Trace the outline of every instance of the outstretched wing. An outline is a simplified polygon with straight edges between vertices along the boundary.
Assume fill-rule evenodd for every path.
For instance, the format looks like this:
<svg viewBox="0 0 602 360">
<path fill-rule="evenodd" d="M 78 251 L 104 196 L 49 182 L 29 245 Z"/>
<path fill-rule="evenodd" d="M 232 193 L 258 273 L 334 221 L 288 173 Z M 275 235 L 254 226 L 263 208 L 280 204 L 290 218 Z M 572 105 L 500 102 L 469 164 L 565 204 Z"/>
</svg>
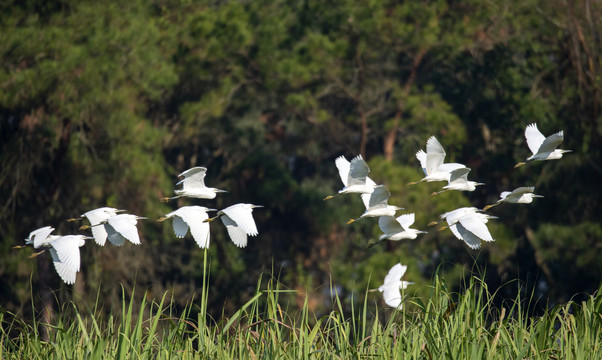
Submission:
<svg viewBox="0 0 602 360">
<path fill-rule="evenodd" d="M 244 230 L 240 228 L 236 222 L 227 215 L 222 215 L 220 218 L 226 228 L 230 238 L 235 245 L 239 247 L 243 248 L 247 246 L 247 234 Z"/>
<path fill-rule="evenodd" d="M 35 230 L 30 233 L 28 238 L 26 239 L 26 243 L 33 243 L 34 248 L 38 248 L 46 242 L 46 240 L 52 231 L 54 231 L 54 228 L 50 226 L 45 226 L 47 227 L 40 228 Z"/>
<path fill-rule="evenodd" d="M 406 231 L 410 229 L 410 226 L 414 223 L 415 219 L 415 214 L 413 213 L 408 213 L 410 214 L 405 214 L 400 216 L 396 219 L 397 221 Z"/>
<path fill-rule="evenodd" d="M 370 170 L 367 164 L 363 159 L 360 154 L 351 160 L 349 174 L 346 186 L 357 185 L 361 185 L 366 183 L 366 178 L 369 174 Z"/>
<path fill-rule="evenodd" d="M 68 235 L 66 236 L 62 236 L 50 242 L 51 247 L 54 248 L 61 263 L 69 269 L 76 272 L 80 270 L 80 254 L 78 240 L 79 236 L 75 235 Z"/>
<path fill-rule="evenodd" d="M 438 171 L 439 167 L 443 164 L 446 154 L 442 146 L 437 139 L 432 135 L 427 141 L 426 151 L 427 155 L 426 168 L 429 175 L 434 173 Z"/>
<path fill-rule="evenodd" d="M 371 208 L 377 206 L 387 205 L 390 194 L 389 190 L 383 185 L 380 185 L 375 187 L 373 192 L 370 194 L 369 198 L 369 202 L 367 208 Z"/>
<path fill-rule="evenodd" d="M 529 148 L 533 154 L 537 153 L 545 139 L 545 136 L 537 129 L 537 124 L 533 123 L 526 127 L 525 132 L 525 137 Z"/>
<path fill-rule="evenodd" d="M 415 155 L 416 157 L 419 161 L 424 174 L 427 175 L 428 175 L 426 162 L 427 160 L 427 155 L 423 150 L 419 150 Z"/>
<path fill-rule="evenodd" d="M 449 180 L 448 185 L 455 184 L 464 184 L 468 182 L 467 178 L 468 174 L 471 170 L 470 168 L 464 167 L 465 168 L 460 168 L 452 171 L 450 175 L 450 179 Z"/>
<path fill-rule="evenodd" d="M 202 248 L 208 248 L 209 244 L 210 233 L 209 228 L 209 223 L 203 221 L 209 218 L 205 208 L 197 206 L 190 206 L 192 207 L 187 207 L 186 211 L 182 212 L 180 216 L 182 217 L 183 221 L 187 223 L 190 228 L 190 232 L 198 246 Z"/>
<path fill-rule="evenodd" d="M 391 268 L 388 273 L 385 277 L 384 281 L 384 285 L 396 281 L 400 281 L 407 269 L 407 266 L 403 265 L 400 263 L 398 263 Z"/>
<path fill-rule="evenodd" d="M 339 172 L 339 175 L 344 186 L 346 187 L 348 184 L 348 180 L 350 169 L 350 163 L 344 156 L 340 156 L 335 160 L 335 164 Z"/>
<path fill-rule="evenodd" d="M 386 234 L 395 234 L 403 231 L 404 230 L 400 224 L 394 217 L 390 216 L 382 216 L 380 217 L 379 218 L 379 226 L 382 231 Z"/>
<path fill-rule="evenodd" d="M 527 193 L 533 193 L 534 191 L 534 187 L 520 187 L 513 190 L 513 191 L 507 194 L 507 196 L 514 197 L 519 197 Z"/>
<path fill-rule="evenodd" d="M 561 131 L 549 136 L 545 139 L 541 145 L 538 150 L 538 152 L 542 153 L 546 153 L 553 152 L 562 142 L 564 137 L 563 136 L 563 131 Z"/>
<path fill-rule="evenodd" d="M 55 269 L 62 280 L 67 284 L 73 284 L 76 279 L 76 275 L 77 271 L 74 270 L 61 261 L 55 249 L 51 247 L 49 251 L 52 257 L 53 262 Z"/>
<path fill-rule="evenodd" d="M 112 217 L 107 220 L 107 223 L 113 228 L 115 232 L 119 233 L 120 235 L 134 244 L 139 245 L 140 243 L 139 235 L 136 227 L 137 221 L 132 215 L 126 214 L 118 215 Z M 108 229 L 109 228 L 105 227 L 110 238 L 111 234 Z M 111 238 L 108 239 L 111 241 Z"/>
<path fill-rule="evenodd" d="M 176 185 L 183 184 L 183 189 L 196 188 L 204 188 L 205 186 L 204 180 L 206 173 L 207 169 L 204 167 L 193 167 L 193 168 L 186 170 L 178 176 L 184 176 L 184 179 L 178 182 Z"/>
<path fill-rule="evenodd" d="M 471 249 L 475 250 L 481 247 L 481 239 L 465 228 L 460 222 L 455 225 L 457 233 L 459 234 L 458 238 L 464 241 Z"/>
<path fill-rule="evenodd" d="M 485 241 L 494 241 L 485 223 L 482 218 L 479 214 L 473 214 L 471 215 L 465 216 L 459 219 L 458 221 L 464 228 L 472 233 L 479 238 Z"/>
<path fill-rule="evenodd" d="M 402 301 L 400 289 L 397 285 L 396 287 L 390 286 L 386 286 L 388 287 L 383 287 L 383 298 L 386 304 L 394 308 L 398 308 L 399 310 Z"/>
<path fill-rule="evenodd" d="M 188 225 L 184 219 L 179 215 L 174 215 L 172 224 L 176 237 L 180 238 L 184 238 L 188 231 L 189 226 Z"/>
<path fill-rule="evenodd" d="M 220 211 L 225 214 L 233 221 L 247 234 L 251 236 L 254 236 L 258 234 L 258 231 L 252 215 L 252 208 L 246 204 L 237 204 L 224 209 Z"/>
</svg>

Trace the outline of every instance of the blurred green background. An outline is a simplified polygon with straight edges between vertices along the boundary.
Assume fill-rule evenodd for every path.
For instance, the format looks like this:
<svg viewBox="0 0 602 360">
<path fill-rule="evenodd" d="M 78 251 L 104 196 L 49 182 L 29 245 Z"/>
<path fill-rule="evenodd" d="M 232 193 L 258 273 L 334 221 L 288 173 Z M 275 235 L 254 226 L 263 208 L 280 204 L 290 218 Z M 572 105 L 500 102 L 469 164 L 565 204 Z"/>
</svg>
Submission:
<svg viewBox="0 0 602 360">
<path fill-rule="evenodd" d="M 311 309 L 319 313 L 329 308 L 332 287 L 350 303 L 362 299 L 361 291 L 378 286 L 391 266 L 400 261 L 409 266 L 405 279 L 417 283 L 409 289 L 417 295 L 427 294 L 433 273 L 443 274 L 449 287 L 460 291 L 464 279 L 472 274 L 483 275 L 500 302 L 521 292 L 534 295 L 538 307 L 553 305 L 597 290 L 602 275 L 601 246 L 602 120 L 602 3 L 594 1 L 312 1 L 75 1 L 7 0 L 0 5 L 0 308 L 25 315 L 46 305 L 100 301 L 106 311 L 120 304 L 122 283 L 128 298 L 135 285 L 158 297 L 169 289 L 183 306 L 201 285 L 203 253 L 191 238 L 175 239 L 170 221 L 160 225 L 153 220 L 180 206 L 197 204 L 219 209 L 242 201 L 266 206 L 254 212 L 260 234 L 243 250 L 233 246 L 220 223 L 212 224 L 210 310 L 217 316 L 232 313 L 254 294 L 260 273 L 273 273 L 287 288 L 299 290 L 293 302 L 302 305 L 306 294 Z M 544 197 L 529 205 L 502 204 L 490 211 L 500 218 L 489 225 L 496 241 L 473 252 L 448 231 L 437 232 L 434 228 L 414 241 L 388 242 L 367 250 L 367 243 L 381 235 L 375 218 L 345 226 L 346 219 L 358 217 L 364 209 L 358 196 L 343 196 L 323 203 L 322 198 L 342 188 L 333 160 L 341 154 L 351 158 L 360 153 L 369 161 L 372 179 L 389 187 L 393 203 L 417 214 L 414 227 L 423 230 L 442 213 L 462 206 L 485 206 L 496 201 L 501 191 L 532 185 Z M 91 242 L 82 248 L 82 268 L 73 287 L 61 283 L 47 255 L 29 260 L 30 250 L 12 251 L 34 229 L 51 224 L 58 234 L 80 233 L 78 225 L 64 221 L 99 206 L 113 206 L 150 219 L 139 223 L 142 246 L 100 247 Z M 447 161 L 461 162 L 472 168 L 471 179 L 486 183 L 472 193 L 453 192 L 431 197 L 444 183 L 405 184 L 423 177 L 414 153 L 434 134 L 447 150 Z M 558 161 L 532 163 L 515 170 L 512 165 L 530 155 L 523 136 L 526 125 L 536 122 L 545 136 L 564 129 L 565 140 L 561 148 L 575 151 Z M 230 191 L 214 200 L 181 199 L 165 205 L 158 199 L 172 194 L 179 173 L 193 166 L 207 166 L 207 185 Z M 382 301 L 377 293 L 371 293 L 370 301 Z"/>
</svg>

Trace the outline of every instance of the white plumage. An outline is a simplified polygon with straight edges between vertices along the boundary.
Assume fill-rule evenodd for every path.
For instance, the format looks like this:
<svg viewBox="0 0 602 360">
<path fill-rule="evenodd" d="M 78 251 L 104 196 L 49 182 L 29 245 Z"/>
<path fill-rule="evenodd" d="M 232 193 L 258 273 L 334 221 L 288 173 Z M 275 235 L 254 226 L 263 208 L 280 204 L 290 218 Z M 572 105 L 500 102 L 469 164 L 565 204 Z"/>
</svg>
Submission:
<svg viewBox="0 0 602 360">
<path fill-rule="evenodd" d="M 173 227 L 176 237 L 181 238 L 185 237 L 189 229 L 193 238 L 200 248 L 209 248 L 210 238 L 209 223 L 204 221 L 208 219 L 207 211 L 215 211 L 215 210 L 200 206 L 185 206 L 167 214 L 162 220 L 169 218 L 173 218 Z"/>
<path fill-rule="evenodd" d="M 118 214 L 113 216 L 102 222 L 108 235 L 108 239 L 114 246 L 122 246 L 125 242 L 127 240 L 136 245 L 140 245 L 141 244 L 137 228 L 137 220 L 147 218 L 129 214 Z"/>
<path fill-rule="evenodd" d="M 92 231 L 93 236 L 95 241 L 98 245 L 103 246 L 106 242 L 108 234 L 103 226 L 97 226 L 104 221 L 111 217 L 116 215 L 120 210 L 114 208 L 108 207 L 101 207 L 84 213 L 81 217 L 85 217 L 89 220 Z"/>
<path fill-rule="evenodd" d="M 328 196 L 323 200 L 327 200 L 341 194 L 350 193 L 371 194 L 376 184 L 368 176 L 370 170 L 367 164 L 363 159 L 361 155 L 358 155 L 349 162 L 344 156 L 340 156 L 335 160 L 335 164 L 339 172 L 339 175 L 344 186 L 344 188 L 340 190 L 337 195 L 332 196 Z"/>
<path fill-rule="evenodd" d="M 253 208 L 263 207 L 264 206 L 243 203 L 239 203 L 221 210 L 217 213 L 217 217 L 220 217 L 227 230 L 230 238 L 235 245 L 242 248 L 247 247 L 247 236 L 255 236 L 259 233 L 252 215 Z"/>
<path fill-rule="evenodd" d="M 537 127 L 537 124 L 533 123 L 526 127 L 525 132 L 525 138 L 532 155 L 525 160 L 527 161 L 516 164 L 515 167 L 519 167 L 531 161 L 555 160 L 562 158 L 563 153 L 571 152 L 573 150 L 568 150 L 556 149 L 562 142 L 564 138 L 563 131 L 560 131 L 547 137 L 542 134 Z"/>
<path fill-rule="evenodd" d="M 348 221 L 348 224 L 363 218 L 370 217 L 390 216 L 394 216 L 397 210 L 401 210 L 402 208 L 393 205 L 389 205 L 388 201 L 390 197 L 390 191 L 383 185 L 375 186 L 372 193 L 368 194 L 362 194 L 361 197 L 366 209 L 364 213 L 357 219 L 352 219 Z"/>
<path fill-rule="evenodd" d="M 418 234 L 427 232 L 410 228 L 415 220 L 415 216 L 415 213 L 405 214 L 395 218 L 391 216 L 383 216 L 379 218 L 379 227 L 385 233 L 380 236 L 379 240 L 384 240 L 386 239 L 396 241 L 404 239 L 415 239 Z"/>
<path fill-rule="evenodd" d="M 162 201 L 166 201 L 182 197 L 187 197 L 203 199 L 214 199 L 218 193 L 225 192 L 227 191 L 215 188 L 207 187 L 204 181 L 207 169 L 204 167 L 194 167 L 187 170 L 178 175 L 180 177 L 185 177 L 177 183 L 176 186 L 182 184 L 182 189 L 178 190 L 175 190 L 176 196 L 169 198 L 163 198 Z"/>
<path fill-rule="evenodd" d="M 388 273 L 385 277 L 384 282 L 378 289 L 379 291 L 383 293 L 383 297 L 386 304 L 396 309 L 401 310 L 402 299 L 400 289 L 406 289 L 408 285 L 413 284 L 413 283 L 401 280 L 407 269 L 407 266 L 398 263 L 391 268 Z"/>
<path fill-rule="evenodd" d="M 471 249 L 479 249 L 481 242 L 481 240 L 489 242 L 494 241 L 486 225 L 489 219 L 497 218 L 492 216 L 478 212 L 479 210 L 473 207 L 467 207 L 454 210 L 441 215 L 442 218 L 446 220 L 451 231 L 459 240 L 463 240 Z"/>
<path fill-rule="evenodd" d="M 483 210 L 487 210 L 502 203 L 502 202 L 527 204 L 532 202 L 534 198 L 540 198 L 544 196 L 534 194 L 534 187 L 520 187 L 515 189 L 511 192 L 505 191 L 500 194 L 500 199 L 494 204 L 489 205 L 485 206 Z"/>
<path fill-rule="evenodd" d="M 432 136 L 427 140 L 426 151 L 420 150 L 416 153 L 416 157 L 419 161 L 423 170 L 425 177 L 419 181 L 410 183 L 410 185 L 426 181 L 426 182 L 443 181 L 449 181 L 451 171 L 465 167 L 465 165 L 457 163 L 444 163 L 446 154 L 442 146 L 434 136 Z"/>
</svg>

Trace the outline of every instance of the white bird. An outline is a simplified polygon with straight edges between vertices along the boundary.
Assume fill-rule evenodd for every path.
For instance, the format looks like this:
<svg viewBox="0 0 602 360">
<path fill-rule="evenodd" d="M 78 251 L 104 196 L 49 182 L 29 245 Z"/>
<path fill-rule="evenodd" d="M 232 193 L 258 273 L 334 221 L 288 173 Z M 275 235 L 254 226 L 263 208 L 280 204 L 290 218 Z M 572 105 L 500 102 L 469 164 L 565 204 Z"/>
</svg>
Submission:
<svg viewBox="0 0 602 360">
<path fill-rule="evenodd" d="M 383 297 L 386 304 L 396 309 L 401 310 L 402 299 L 400 289 L 406 289 L 408 285 L 414 284 L 412 282 L 402 281 L 401 279 L 407 270 L 407 266 L 398 263 L 391 268 L 388 273 L 385 277 L 384 282 L 378 289 L 379 291 L 383 293 Z"/>
<path fill-rule="evenodd" d="M 214 199 L 218 193 L 223 193 L 227 191 L 205 186 L 204 180 L 207 169 L 204 167 L 194 167 L 187 170 L 178 175 L 180 177 L 184 176 L 184 179 L 178 182 L 175 186 L 182 184 L 182 190 L 175 190 L 176 196 L 172 197 L 165 197 L 160 200 L 164 202 L 181 197 L 187 197 L 203 199 Z"/>
<path fill-rule="evenodd" d="M 485 211 L 504 202 L 513 203 L 518 203 L 525 204 L 532 203 L 534 198 L 542 198 L 542 195 L 537 195 L 533 193 L 535 187 L 520 187 L 515 189 L 511 192 L 505 191 L 500 194 L 500 199 L 494 204 L 488 205 L 483 208 L 484 212 Z"/>
<path fill-rule="evenodd" d="M 442 146 L 434 136 L 432 136 L 427 140 L 426 153 L 422 150 L 420 150 L 415 154 L 420 163 L 423 171 L 426 176 L 417 182 L 412 182 L 407 185 L 412 185 L 426 181 L 426 182 L 443 181 L 449 181 L 451 171 L 462 168 L 465 168 L 465 165 L 457 163 L 444 163 L 444 161 L 446 154 Z"/>
<path fill-rule="evenodd" d="M 466 207 L 454 210 L 441 215 L 442 219 L 446 220 L 451 231 L 458 239 L 462 240 L 472 249 L 479 249 L 481 242 L 481 240 L 489 242 L 494 241 L 486 225 L 489 219 L 495 219 L 496 217 L 481 213 L 480 213 L 478 209 L 473 207 Z M 443 226 L 440 231 L 446 228 Z"/>
<path fill-rule="evenodd" d="M 409 228 L 414 223 L 415 219 L 414 213 L 402 215 L 396 218 L 392 216 L 383 216 L 379 218 L 379 227 L 385 233 L 380 236 L 378 241 L 368 245 L 368 249 L 385 240 L 398 241 L 404 239 L 416 239 L 417 235 L 423 233 L 427 232 Z"/>
<path fill-rule="evenodd" d="M 525 162 L 521 162 L 515 165 L 515 168 L 524 165 L 528 162 L 537 160 L 541 161 L 546 160 L 554 160 L 562 158 L 563 153 L 571 152 L 572 150 L 555 149 L 564 140 L 563 131 L 560 131 L 546 138 L 537 128 L 537 124 L 534 123 L 527 126 L 525 132 L 525 136 L 527 144 L 533 155 L 527 158 Z"/>
<path fill-rule="evenodd" d="M 219 217 L 222 221 L 226 228 L 230 238 L 235 245 L 242 248 L 247 247 L 247 236 L 256 236 L 258 231 L 252 215 L 253 209 L 262 207 L 264 206 L 243 203 L 239 203 L 218 211 L 217 216 L 204 220 L 204 222 L 209 222 L 214 220 Z"/>
<path fill-rule="evenodd" d="M 125 242 L 127 240 L 136 245 L 140 245 L 141 243 L 136 225 L 138 220 L 147 218 L 129 214 L 117 214 L 101 222 L 98 226 L 103 225 L 108 235 L 108 239 L 114 246 L 122 246 Z"/>
<path fill-rule="evenodd" d="M 32 231 L 25 240 L 25 244 L 31 244 L 35 248 L 46 247 L 51 255 L 55 269 L 63 281 L 67 284 L 73 284 L 76 278 L 76 274 L 80 269 L 80 257 L 79 248 L 85 244 L 85 240 L 93 238 L 82 235 L 67 235 L 63 236 L 55 235 L 50 235 L 54 228 L 48 226 Z M 46 251 L 44 250 L 33 254 L 29 258 L 35 257 Z"/>
<path fill-rule="evenodd" d="M 371 194 L 376 184 L 368 176 L 370 170 L 367 164 L 363 159 L 361 155 L 358 155 L 349 162 L 344 156 L 340 156 L 335 160 L 335 164 L 339 172 L 339 175 L 344 185 L 343 189 L 339 190 L 338 194 L 328 196 L 323 200 L 329 200 L 336 196 L 347 193 Z"/>
<path fill-rule="evenodd" d="M 207 211 L 215 211 L 215 209 L 210 209 L 200 206 L 184 206 L 163 216 L 157 221 L 163 221 L 169 218 L 173 218 L 173 227 L 176 237 L 181 238 L 185 237 L 189 229 L 193 238 L 200 248 L 209 248 L 210 238 L 209 223 L 204 221 L 208 219 Z"/>
<path fill-rule="evenodd" d="M 367 210 L 357 219 L 351 219 L 346 223 L 349 224 L 360 219 L 368 217 L 390 216 L 394 216 L 396 211 L 403 209 L 399 207 L 387 204 L 390 197 L 390 191 L 383 185 L 375 186 L 372 193 L 368 194 L 362 194 L 361 197 Z"/>
<path fill-rule="evenodd" d="M 476 188 L 476 186 L 485 185 L 484 183 L 480 183 L 468 180 L 467 177 L 471 169 L 466 167 L 464 168 L 460 168 L 452 171 L 449 180 L 448 185 L 444 186 L 442 190 L 438 192 L 434 192 L 431 194 L 432 196 L 440 194 L 444 192 L 452 190 L 465 191 L 474 191 Z"/>
<path fill-rule="evenodd" d="M 90 221 L 90 226 L 83 225 L 79 230 L 84 230 L 90 227 L 92 228 L 92 233 L 95 241 L 98 245 L 103 246 L 106 242 L 108 236 L 104 226 L 98 226 L 102 222 L 113 216 L 117 215 L 118 212 L 124 211 L 109 207 L 101 207 L 87 212 L 81 215 L 80 218 L 86 218 Z M 66 220 L 69 221 L 75 221 L 79 219 L 71 219 Z"/>
</svg>

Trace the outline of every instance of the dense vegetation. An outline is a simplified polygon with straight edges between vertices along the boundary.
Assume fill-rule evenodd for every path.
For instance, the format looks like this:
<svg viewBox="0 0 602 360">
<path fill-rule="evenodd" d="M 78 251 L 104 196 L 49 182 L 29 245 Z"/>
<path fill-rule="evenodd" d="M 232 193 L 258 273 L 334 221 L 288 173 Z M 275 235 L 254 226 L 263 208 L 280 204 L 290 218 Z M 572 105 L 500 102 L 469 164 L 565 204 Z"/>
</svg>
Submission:
<svg viewBox="0 0 602 360">
<path fill-rule="evenodd" d="M 143 287 L 149 300 L 159 301 L 164 292 L 171 291 L 170 307 L 190 309 L 189 297 L 203 285 L 202 254 L 191 239 L 176 240 L 170 225 L 147 221 L 140 226 L 143 245 L 118 248 L 89 244 L 82 248 L 83 267 L 73 288 L 61 284 L 47 255 L 29 261 L 30 252 L 12 250 L 32 229 L 51 224 L 60 234 L 77 233 L 77 226 L 64 220 L 105 204 L 155 219 L 180 205 L 203 204 L 217 209 L 242 201 L 266 206 L 255 213 L 260 234 L 242 251 L 230 243 L 221 227 L 213 226 L 209 259 L 212 284 L 206 310 L 215 318 L 233 314 L 256 295 L 257 278 L 266 271 L 276 273 L 291 303 L 314 314 L 329 314 L 332 308 L 329 283 L 338 290 L 345 311 L 360 308 L 361 291 L 378 286 L 389 267 L 400 261 L 410 266 L 405 279 L 415 282 L 414 295 L 427 298 L 435 272 L 443 276 L 452 291 L 461 291 L 462 280 L 477 273 L 496 294 L 491 300 L 500 308 L 505 298 L 535 296 L 530 309 L 541 315 L 544 307 L 587 299 L 598 288 L 602 274 L 600 255 L 602 200 L 599 189 L 602 172 L 602 56 L 602 4 L 591 1 L 530 0 L 517 2 L 463 1 L 203 1 L 169 0 L 118 2 L 118 1 L 4 1 L 0 7 L 0 233 L 0 309 L 31 319 L 40 311 L 73 301 L 81 315 L 85 305 L 97 301 L 103 316 L 120 307 L 124 296 L 140 306 Z M 531 185 L 545 197 L 528 206 L 502 205 L 490 211 L 500 219 L 490 225 L 496 241 L 473 252 L 447 232 L 431 231 L 416 240 L 365 248 L 380 233 L 376 221 L 363 220 L 347 227 L 344 221 L 362 214 L 360 199 L 351 196 L 325 202 L 321 198 L 341 188 L 333 161 L 339 155 L 353 156 L 360 153 L 370 162 L 372 179 L 389 187 L 393 203 L 416 213 L 416 228 L 422 229 L 444 211 L 471 204 L 480 208 L 497 200 L 500 191 Z M 471 194 L 449 193 L 432 198 L 428 195 L 442 184 L 405 185 L 422 177 L 414 154 L 434 134 L 447 149 L 448 159 L 472 167 L 471 178 L 487 184 Z M 530 154 L 522 136 L 526 125 L 535 121 L 546 135 L 564 129 L 563 148 L 575 150 L 562 160 L 512 168 Z M 171 194 L 179 172 L 196 165 L 208 167 L 207 183 L 230 192 L 211 201 L 177 200 L 177 205 L 160 203 L 159 198 Z M 394 323 L 373 323 L 385 334 Z"/>
</svg>

